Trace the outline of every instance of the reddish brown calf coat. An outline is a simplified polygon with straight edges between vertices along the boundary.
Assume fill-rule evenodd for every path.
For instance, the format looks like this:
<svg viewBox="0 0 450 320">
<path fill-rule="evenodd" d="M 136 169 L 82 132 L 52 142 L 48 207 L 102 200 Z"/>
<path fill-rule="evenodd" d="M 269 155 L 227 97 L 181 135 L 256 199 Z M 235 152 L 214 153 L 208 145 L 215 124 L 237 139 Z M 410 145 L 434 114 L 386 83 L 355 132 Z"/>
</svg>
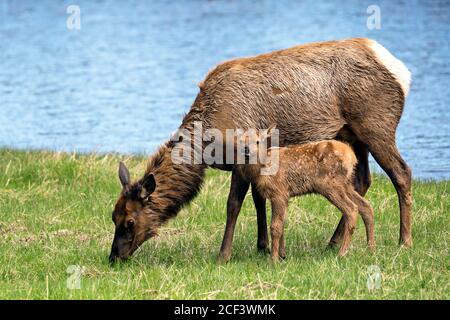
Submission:
<svg viewBox="0 0 450 320">
<path fill-rule="evenodd" d="M 260 193 L 271 201 L 272 215 L 271 229 L 272 245 L 271 254 L 274 261 L 278 260 L 279 256 L 284 258 L 285 254 L 284 241 L 284 222 L 286 218 L 289 198 L 310 193 L 317 193 L 322 195 L 335 205 L 343 214 L 344 220 L 344 228 L 343 241 L 340 251 L 341 256 L 347 252 L 351 236 L 356 225 L 358 211 L 363 218 L 366 228 L 367 239 L 369 247 L 374 247 L 373 212 L 369 202 L 360 196 L 353 187 L 352 180 L 353 171 L 357 161 L 355 154 L 349 145 L 335 140 L 331 140 L 271 149 L 255 164 L 236 165 L 238 170 L 242 177 L 254 184 Z M 256 145 L 254 139 L 247 139 L 246 142 L 249 153 L 255 155 L 259 153 L 260 144 Z M 275 165 L 276 160 L 278 169 L 272 175 L 261 175 L 262 169 Z M 272 157 L 274 152 L 279 153 L 276 157 Z M 259 144 L 260 137 L 255 139 Z M 270 162 L 265 160 L 273 158 Z"/>
</svg>

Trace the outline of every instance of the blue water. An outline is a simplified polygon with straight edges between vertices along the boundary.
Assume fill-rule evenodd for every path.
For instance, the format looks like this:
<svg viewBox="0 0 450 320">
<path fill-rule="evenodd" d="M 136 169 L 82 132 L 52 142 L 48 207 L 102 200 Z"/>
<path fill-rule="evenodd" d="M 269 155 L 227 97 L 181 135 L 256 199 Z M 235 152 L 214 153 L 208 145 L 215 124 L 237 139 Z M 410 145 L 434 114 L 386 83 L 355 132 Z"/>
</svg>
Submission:
<svg viewBox="0 0 450 320">
<path fill-rule="evenodd" d="M 188 111 L 198 91 L 197 85 L 208 71 L 219 62 L 235 57 L 257 54 L 308 42 L 354 37 L 368 37 L 376 39 L 407 64 L 413 75 L 413 85 L 398 132 L 398 145 L 407 162 L 412 166 L 416 177 L 427 178 L 450 178 L 450 1 L 269 1 L 77 1 L 24 1 L 0 0 L 0 147 L 44 149 L 85 152 L 150 153 L 178 127 L 184 113 Z M 66 7 L 75 3 L 81 8 L 81 30 L 71 30 L 66 27 Z M 381 29 L 368 30 L 366 9 L 372 4 L 378 5 L 381 11 Z"/>
</svg>

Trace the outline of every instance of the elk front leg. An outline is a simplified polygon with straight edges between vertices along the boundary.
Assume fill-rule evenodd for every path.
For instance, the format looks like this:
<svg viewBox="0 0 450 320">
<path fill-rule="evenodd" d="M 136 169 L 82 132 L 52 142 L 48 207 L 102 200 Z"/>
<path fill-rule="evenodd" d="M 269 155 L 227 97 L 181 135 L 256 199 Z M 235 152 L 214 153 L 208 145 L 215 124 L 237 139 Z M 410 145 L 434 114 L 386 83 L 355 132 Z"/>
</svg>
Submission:
<svg viewBox="0 0 450 320">
<path fill-rule="evenodd" d="M 236 222 L 244 199 L 247 192 L 249 188 L 249 182 L 245 181 L 234 168 L 232 174 L 230 190 L 227 203 L 227 219 L 225 231 L 220 251 L 219 257 L 219 261 L 224 262 L 229 261 L 231 254 L 231 250 L 235 227 Z"/>
</svg>

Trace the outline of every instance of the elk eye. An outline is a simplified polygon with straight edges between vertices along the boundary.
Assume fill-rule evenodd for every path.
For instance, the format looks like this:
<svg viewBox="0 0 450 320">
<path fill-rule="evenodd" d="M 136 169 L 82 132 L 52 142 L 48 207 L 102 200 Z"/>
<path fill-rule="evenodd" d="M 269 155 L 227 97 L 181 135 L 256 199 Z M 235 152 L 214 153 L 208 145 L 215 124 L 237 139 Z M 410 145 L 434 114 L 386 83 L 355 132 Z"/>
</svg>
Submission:
<svg viewBox="0 0 450 320">
<path fill-rule="evenodd" d="M 259 145 L 259 141 L 256 141 L 256 144 Z"/>
<path fill-rule="evenodd" d="M 135 221 L 133 220 L 128 220 L 127 223 L 127 228 L 129 228 L 129 229 L 133 227 L 135 223 Z"/>
</svg>

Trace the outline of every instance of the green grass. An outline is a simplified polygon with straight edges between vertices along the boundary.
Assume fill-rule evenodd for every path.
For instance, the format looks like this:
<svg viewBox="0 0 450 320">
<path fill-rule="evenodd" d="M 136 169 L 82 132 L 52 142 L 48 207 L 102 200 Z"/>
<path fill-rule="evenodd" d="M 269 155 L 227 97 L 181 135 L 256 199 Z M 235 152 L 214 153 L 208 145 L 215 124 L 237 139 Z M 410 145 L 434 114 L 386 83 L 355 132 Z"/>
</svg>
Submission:
<svg viewBox="0 0 450 320">
<path fill-rule="evenodd" d="M 145 243 L 129 262 L 110 267 L 107 259 L 113 235 L 111 211 L 120 190 L 117 171 L 119 156 L 71 155 L 56 153 L 0 150 L 0 298 L 7 299 L 297 299 L 450 299 L 449 246 L 450 182 L 414 182 L 413 232 L 414 244 L 410 250 L 398 246 L 399 213 L 395 190 L 385 177 L 376 174 L 367 197 L 372 202 L 375 212 L 377 250 L 372 254 L 366 249 L 363 225 L 360 220 L 347 257 L 338 258 L 336 250 L 327 250 L 326 245 L 340 217 L 338 211 L 318 195 L 293 199 L 290 204 L 286 236 L 287 260 L 276 265 L 270 264 L 268 256 L 256 252 L 256 214 L 249 194 L 246 199 L 236 229 L 232 259 L 228 264 L 218 265 L 216 260 L 224 229 L 226 213 L 225 208 L 230 180 L 230 174 L 209 169 L 201 194 L 173 220 L 160 230 L 160 236 Z M 69 290 L 66 286 L 69 265 L 84 266 L 84 271 L 81 277 L 81 289 Z M 380 288 L 371 291 L 367 289 L 368 268 L 372 264 L 381 269 L 382 279 Z M 125 159 L 135 179 L 143 173 L 146 161 L 141 157 L 130 157 Z"/>
</svg>

